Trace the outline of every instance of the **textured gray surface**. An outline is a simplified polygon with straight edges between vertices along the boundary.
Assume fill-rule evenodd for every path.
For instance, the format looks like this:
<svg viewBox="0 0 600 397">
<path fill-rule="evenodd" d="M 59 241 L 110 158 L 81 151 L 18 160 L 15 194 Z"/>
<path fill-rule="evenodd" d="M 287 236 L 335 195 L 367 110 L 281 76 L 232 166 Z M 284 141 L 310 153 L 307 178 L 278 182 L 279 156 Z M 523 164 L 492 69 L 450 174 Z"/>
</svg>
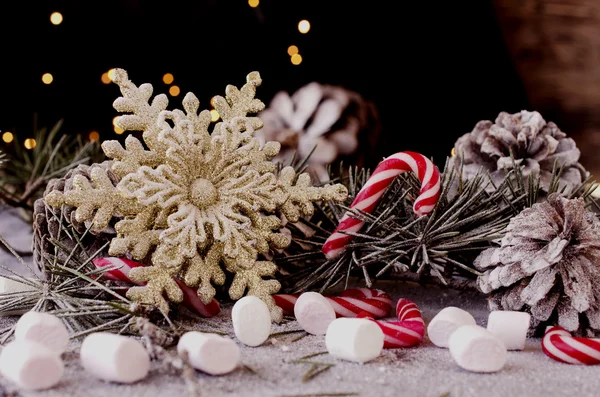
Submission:
<svg viewBox="0 0 600 397">
<path fill-rule="evenodd" d="M 308 336 L 296 342 L 291 341 L 299 334 L 292 334 L 272 338 L 263 346 L 252 348 L 242 346 L 242 363 L 253 368 L 255 373 L 241 367 L 231 374 L 219 378 L 197 373 L 203 396 L 210 397 L 242 396 L 252 397 L 305 396 L 347 392 L 362 396 L 426 396 L 437 397 L 447 393 L 451 396 L 522 396 L 535 397 L 566 396 L 575 393 L 579 396 L 598 396 L 600 388 L 600 367 L 572 366 L 555 362 L 546 357 L 541 350 L 539 339 L 530 339 L 524 352 L 509 352 L 507 364 L 502 371 L 494 374 L 478 374 L 466 372 L 454 364 L 447 350 L 435 347 L 427 340 L 418 348 L 387 350 L 377 359 L 363 365 L 334 359 L 326 354 L 311 360 L 337 364 L 304 384 L 302 377 L 311 365 L 290 362 L 303 356 L 325 350 L 324 337 Z M 23 396 L 57 397 L 61 396 L 100 397 L 117 395 L 131 397 L 172 396 L 186 396 L 185 383 L 181 378 L 166 374 L 156 366 L 148 378 L 134 385 L 118 385 L 97 380 L 82 370 L 78 362 L 77 342 L 73 342 L 65 356 L 66 372 L 61 382 L 53 389 L 41 392 L 18 392 Z M 434 287 L 421 287 L 410 284 L 385 282 L 377 286 L 397 297 L 402 296 L 414 300 L 420 307 L 427 322 L 444 306 L 453 305 L 469 310 L 481 325 L 486 326 L 487 311 L 484 299 L 478 295 L 444 290 Z M 212 328 L 227 332 L 231 329 L 228 306 L 219 316 L 197 325 L 200 329 Z M 17 234 L 16 223 L 7 222 L 5 214 L 0 214 L 0 234 Z M 299 328 L 294 321 L 273 328 L 272 333 Z M 14 386 L 0 377 L 0 383 L 7 392 L 15 391 Z M 20 267 L 3 254 L 0 258 L 0 264 Z M 0 329 L 14 321 L 14 318 L 0 318 Z M 4 229 L 8 223 L 12 229 Z"/>
</svg>

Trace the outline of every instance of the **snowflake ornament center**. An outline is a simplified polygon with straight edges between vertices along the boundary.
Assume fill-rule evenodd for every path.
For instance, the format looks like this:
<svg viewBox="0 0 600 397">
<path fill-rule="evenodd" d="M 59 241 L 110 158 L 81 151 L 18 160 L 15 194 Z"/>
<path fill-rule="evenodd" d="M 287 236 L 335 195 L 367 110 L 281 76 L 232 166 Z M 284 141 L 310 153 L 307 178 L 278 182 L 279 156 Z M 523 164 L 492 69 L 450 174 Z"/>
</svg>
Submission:
<svg viewBox="0 0 600 397">
<path fill-rule="evenodd" d="M 195 205 L 199 209 L 206 209 L 211 206 L 218 202 L 219 196 L 218 192 L 212 182 L 208 180 L 203 178 L 199 178 L 193 182 L 190 189 L 189 198 L 191 203 Z"/>
<path fill-rule="evenodd" d="M 299 174 L 291 167 L 278 168 L 272 160 L 279 152 L 281 145 L 275 141 L 262 144 L 253 134 L 264 125 L 260 119 L 250 115 L 264 110 L 264 104 L 254 96 L 262 80 L 257 72 L 249 73 L 244 87 L 227 86 L 225 97 L 214 96 L 214 106 L 223 120 L 213 125 L 209 110 L 199 111 L 199 100 L 189 92 L 183 100 L 183 110 L 167 110 L 168 99 L 162 94 L 152 98 L 151 84 L 133 85 L 124 70 L 116 69 L 114 80 L 119 86 L 123 95 L 114 102 L 115 109 L 128 114 L 119 117 L 117 124 L 125 130 L 143 131 L 143 142 L 131 135 L 126 138 L 124 148 L 119 141 L 105 141 L 101 147 L 111 160 L 111 171 L 118 180 L 116 184 L 100 166 L 93 169 L 89 179 L 81 178 L 74 181 L 75 189 L 66 193 L 54 192 L 46 197 L 46 202 L 53 206 L 67 205 L 77 207 L 76 217 L 79 222 L 90 221 L 96 230 L 102 230 L 114 221 L 117 237 L 111 241 L 109 255 L 128 256 L 152 265 L 132 269 L 128 278 L 141 285 L 128 289 L 127 296 L 132 300 L 160 307 L 166 313 L 169 309 L 168 301 L 182 302 L 183 294 L 174 277 L 191 287 L 197 287 L 198 296 L 208 304 L 217 292 L 213 286 L 226 284 L 226 273 L 235 275 L 229 287 L 229 297 L 235 301 L 245 295 L 257 295 L 269 305 L 273 320 L 280 321 L 283 315 L 271 296 L 280 289 L 279 281 L 265 277 L 273 277 L 277 269 L 273 262 L 259 260 L 259 255 L 287 247 L 291 240 L 280 232 L 282 216 L 291 222 L 297 222 L 301 216 L 311 216 L 314 210 L 313 202 L 320 200 L 345 201 L 348 191 L 342 184 L 313 187 L 308 174 Z"/>
</svg>

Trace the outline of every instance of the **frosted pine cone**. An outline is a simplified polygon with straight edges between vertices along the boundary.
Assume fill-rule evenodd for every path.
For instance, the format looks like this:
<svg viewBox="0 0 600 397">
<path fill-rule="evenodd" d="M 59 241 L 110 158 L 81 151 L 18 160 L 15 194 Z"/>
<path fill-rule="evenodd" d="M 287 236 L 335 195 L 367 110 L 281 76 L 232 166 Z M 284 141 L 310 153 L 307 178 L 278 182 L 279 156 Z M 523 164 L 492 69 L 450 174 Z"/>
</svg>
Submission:
<svg viewBox="0 0 600 397">
<path fill-rule="evenodd" d="M 514 114 L 503 112 L 499 114 L 494 123 L 488 120 L 478 122 L 472 132 L 465 134 L 456 141 L 455 146 L 456 157 L 454 159 L 459 164 L 462 160 L 464 178 L 470 179 L 482 168 L 490 173 L 496 186 L 504 179 L 505 173 L 513 168 L 513 162 L 512 155 L 516 164 L 520 165 L 524 175 L 540 175 L 542 189 L 548 192 L 553 168 L 556 160 L 558 166 L 564 167 L 560 180 L 560 186 L 566 185 L 566 192 L 570 192 L 585 180 L 588 174 L 584 168 L 579 162 L 580 152 L 573 139 L 569 138 L 552 122 L 547 123 L 538 112 L 522 111 Z"/>
<path fill-rule="evenodd" d="M 59 259 L 66 260 L 77 243 L 76 239 L 68 238 L 68 233 L 59 233 L 60 225 L 59 221 L 62 217 L 62 229 L 72 226 L 83 240 L 82 244 L 86 252 L 75 250 L 77 256 L 70 259 L 81 263 L 85 262 L 89 257 L 100 249 L 116 235 L 114 228 L 109 227 L 99 232 L 91 229 L 83 236 L 89 226 L 78 222 L 75 217 L 75 207 L 65 206 L 61 208 L 53 208 L 45 204 L 43 199 L 38 199 L 34 204 L 33 226 L 34 232 L 34 261 L 40 270 L 43 270 L 43 257 L 48 254 L 53 255 L 56 244 L 52 242 L 58 240 L 62 249 L 58 249 Z M 50 180 L 44 193 L 44 198 L 52 191 L 66 192 L 72 190 L 75 176 L 80 175 L 89 180 L 91 167 L 101 167 L 116 186 L 118 180 L 110 169 L 112 162 L 106 161 L 92 166 L 80 165 L 68 172 L 63 178 Z M 108 246 L 104 249 L 108 251 Z"/>
<path fill-rule="evenodd" d="M 600 334 L 600 222 L 594 213 L 586 211 L 583 199 L 567 199 L 556 193 L 549 196 L 547 201 L 535 204 L 512 219 L 499 248 L 491 248 L 482 252 L 475 261 L 475 267 L 486 272 L 477 281 L 482 292 L 490 294 L 490 309 L 529 311 L 532 315 L 534 328 L 542 332 L 545 325 L 556 324 L 572 332 L 589 335 Z"/>
<path fill-rule="evenodd" d="M 272 100 L 268 108 L 259 115 L 265 126 L 255 134 L 262 142 L 277 141 L 283 145 L 276 160 L 288 161 L 295 151 L 298 158 L 303 159 L 316 147 L 308 162 L 311 170 L 323 181 L 329 177 L 324 166 L 342 158 L 351 159 L 354 164 L 361 165 L 363 159 L 373 148 L 379 132 L 378 116 L 374 105 L 357 93 L 339 87 L 312 82 L 302 87 L 291 96 L 285 91 L 278 92 Z"/>
</svg>

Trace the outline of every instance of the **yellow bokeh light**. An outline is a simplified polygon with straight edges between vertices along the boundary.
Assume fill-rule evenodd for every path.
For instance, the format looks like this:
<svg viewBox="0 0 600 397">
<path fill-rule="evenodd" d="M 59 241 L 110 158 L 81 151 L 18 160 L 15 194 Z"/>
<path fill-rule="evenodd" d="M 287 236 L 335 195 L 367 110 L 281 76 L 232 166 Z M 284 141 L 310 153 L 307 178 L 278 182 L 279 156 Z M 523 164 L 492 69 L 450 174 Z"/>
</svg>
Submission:
<svg viewBox="0 0 600 397">
<path fill-rule="evenodd" d="M 25 148 L 30 150 L 36 147 L 36 140 L 31 138 L 29 138 L 25 140 L 24 143 Z"/>
<path fill-rule="evenodd" d="M 215 97 L 212 97 L 210 100 L 210 104 L 213 108 L 215 107 L 214 100 L 215 102 Z"/>
<path fill-rule="evenodd" d="M 113 126 L 117 127 L 118 125 L 117 123 L 119 118 L 121 117 L 119 116 L 115 116 L 117 117 L 114 117 L 112 122 L 113 124 Z"/>
<path fill-rule="evenodd" d="M 297 46 L 293 45 L 292 45 L 288 47 L 287 51 L 288 55 L 292 56 L 299 53 L 299 50 Z"/>
<path fill-rule="evenodd" d="M 63 17 L 61 13 L 59 12 L 53 12 L 50 16 L 50 20 L 52 24 L 57 25 L 58 25 L 63 22 Z"/>
<path fill-rule="evenodd" d="M 308 32 L 310 29 L 310 24 L 308 20 L 301 20 L 298 24 L 298 28 L 299 32 L 304 34 Z"/>
<path fill-rule="evenodd" d="M 217 110 L 213 109 L 211 111 L 210 109 L 211 117 L 211 121 L 215 122 L 215 121 L 219 120 L 220 116 Z"/>
<path fill-rule="evenodd" d="M 2 139 L 5 143 L 9 143 L 13 141 L 14 139 L 14 137 L 12 133 L 10 132 L 6 132 L 2 135 Z"/>
<path fill-rule="evenodd" d="M 114 69 L 110 69 L 107 73 L 108 78 L 112 81 L 114 81 L 114 77 L 115 69 L 113 68 Z"/>
<path fill-rule="evenodd" d="M 258 1 L 260 0 L 248 0 L 248 3 L 250 7 L 254 8 L 258 6 L 260 2 Z"/>
<path fill-rule="evenodd" d="M 115 133 L 119 135 L 124 133 L 124 129 L 123 129 L 120 127 L 116 125 L 115 124 L 114 129 Z"/>
<path fill-rule="evenodd" d="M 178 96 L 180 93 L 180 89 L 179 87 L 174 85 L 169 88 L 169 94 L 172 96 Z"/>
<path fill-rule="evenodd" d="M 110 84 L 112 80 L 111 79 L 108 72 L 106 72 L 101 75 L 101 79 L 102 83 L 106 84 Z"/>
<path fill-rule="evenodd" d="M 169 73 L 167 73 L 163 75 L 163 82 L 166 84 L 172 84 L 174 80 L 174 78 L 173 74 Z"/>
<path fill-rule="evenodd" d="M 94 142 L 98 142 L 100 138 L 100 136 L 98 132 L 96 131 L 91 131 L 89 135 L 89 140 Z"/>
<path fill-rule="evenodd" d="M 297 65 L 299 65 L 302 61 L 302 56 L 299 54 L 293 54 L 295 55 L 291 56 L 291 60 L 292 64 Z"/>
<path fill-rule="evenodd" d="M 48 73 L 44 73 L 42 76 L 42 80 L 44 84 L 48 84 L 52 83 L 53 79 L 53 78 L 52 74 Z"/>
<path fill-rule="evenodd" d="M 456 149 L 453 147 L 451 151 L 451 156 L 456 156 Z"/>
</svg>

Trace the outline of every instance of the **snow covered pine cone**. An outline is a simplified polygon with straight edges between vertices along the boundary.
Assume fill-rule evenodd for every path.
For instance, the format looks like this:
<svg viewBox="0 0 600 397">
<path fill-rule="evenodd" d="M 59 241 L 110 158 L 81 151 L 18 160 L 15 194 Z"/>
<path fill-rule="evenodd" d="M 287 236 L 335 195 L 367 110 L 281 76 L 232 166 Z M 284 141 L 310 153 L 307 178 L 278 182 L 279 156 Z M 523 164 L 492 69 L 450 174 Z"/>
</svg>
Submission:
<svg viewBox="0 0 600 397">
<path fill-rule="evenodd" d="M 53 208 L 45 204 L 44 199 L 38 199 L 34 204 L 33 228 L 34 232 L 34 261 L 40 270 L 43 268 L 43 256 L 47 253 L 54 254 L 54 245 L 50 240 L 58 240 L 66 250 L 71 251 L 77 243 L 65 233 L 59 233 L 60 224 L 59 219 L 63 218 L 63 228 L 71 224 L 81 235 L 86 231 L 89 225 L 78 222 L 75 217 L 76 207 L 65 205 L 60 208 Z M 106 161 L 101 163 L 90 166 L 82 164 L 71 170 L 62 178 L 50 180 L 43 195 L 44 198 L 53 191 L 65 192 L 73 190 L 75 176 L 80 175 L 90 181 L 90 171 L 96 167 L 101 167 L 114 185 L 119 181 L 110 169 L 113 161 Z M 86 259 L 115 237 L 117 232 L 110 226 L 98 232 L 92 228 L 83 238 L 82 245 L 86 250 L 87 254 L 76 249 L 75 253 L 81 255 L 79 263 L 83 263 Z M 64 255 L 64 260 L 69 255 L 60 250 L 58 255 Z"/>
<path fill-rule="evenodd" d="M 588 336 L 600 334 L 600 222 L 596 215 L 586 210 L 583 199 L 567 199 L 554 192 L 544 201 L 524 210 L 510 221 L 500 247 L 487 249 L 480 254 L 474 263 L 475 267 L 485 272 L 478 280 L 478 285 L 483 292 L 489 295 L 490 310 L 514 310 L 527 311 L 532 314 L 532 330 L 537 333 L 543 332 L 546 325 L 557 324 L 569 331 Z"/>
<path fill-rule="evenodd" d="M 286 91 L 280 91 L 275 95 L 267 108 L 258 116 L 264 121 L 264 127 L 255 134 L 262 142 L 277 141 L 283 146 L 276 160 L 288 161 L 296 151 L 297 158 L 303 159 L 316 147 L 308 162 L 310 169 L 323 181 L 329 179 L 325 166 L 343 158 L 351 160 L 353 164 L 359 165 L 374 147 L 379 131 L 378 115 L 375 106 L 357 93 L 338 86 L 322 85 L 314 81 L 298 89 L 291 97 Z M 357 150 L 360 145 L 361 151 Z"/>
<path fill-rule="evenodd" d="M 487 120 L 479 121 L 472 132 L 463 135 L 455 142 L 455 151 L 456 155 L 453 159 L 457 165 L 463 164 L 463 178 L 470 179 L 481 169 L 490 173 L 496 186 L 504 179 L 505 173 L 513 168 L 513 162 L 512 155 L 516 164 L 520 165 L 524 175 L 540 175 L 542 189 L 548 192 L 555 160 L 558 166 L 564 167 L 560 180 L 560 186 L 567 185 L 566 193 L 583 182 L 588 173 L 579 162 L 580 152 L 574 140 L 570 138 L 552 122 L 546 122 L 539 112 L 524 111 L 513 114 L 501 112 L 494 122 Z"/>
</svg>

